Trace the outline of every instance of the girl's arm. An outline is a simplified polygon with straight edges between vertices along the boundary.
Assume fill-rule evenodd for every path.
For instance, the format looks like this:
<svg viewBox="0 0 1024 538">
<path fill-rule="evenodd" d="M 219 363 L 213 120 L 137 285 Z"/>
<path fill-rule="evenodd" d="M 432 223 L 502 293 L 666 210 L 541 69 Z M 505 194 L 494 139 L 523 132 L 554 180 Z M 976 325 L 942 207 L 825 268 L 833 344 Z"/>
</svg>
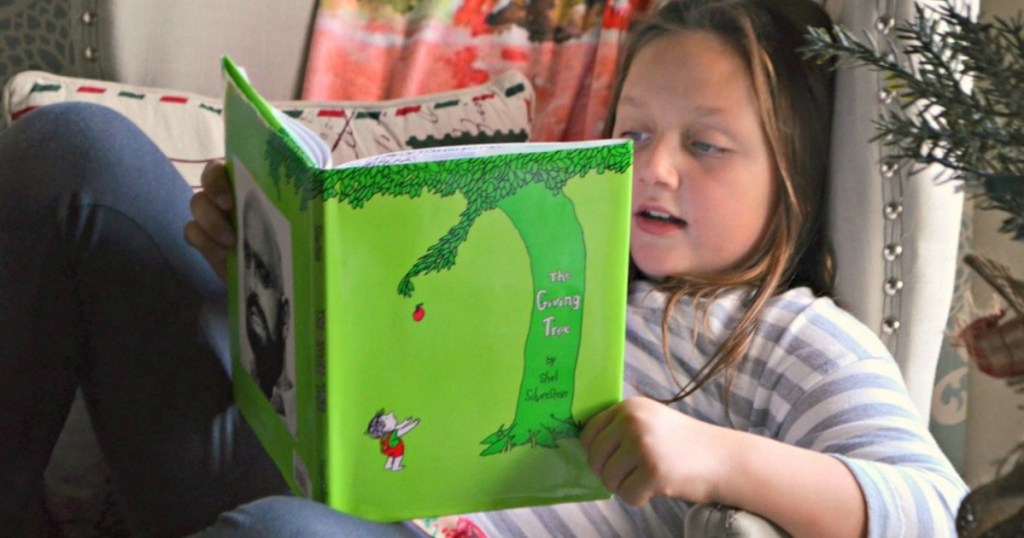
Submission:
<svg viewBox="0 0 1024 538">
<path fill-rule="evenodd" d="M 600 413 L 588 422 L 580 438 L 588 454 L 592 468 L 608 489 L 630 504 L 642 505 L 658 494 L 696 503 L 713 501 L 744 509 L 770 519 L 794 536 L 865 536 L 867 527 L 867 512 L 863 494 L 851 471 L 839 460 L 820 453 L 786 444 L 761 436 L 704 423 L 651 399 L 639 397 L 629 399 Z"/>
<path fill-rule="evenodd" d="M 723 401 L 726 381 L 713 381 L 683 400 L 666 406 L 651 400 L 634 410 L 635 403 L 622 403 L 595 417 L 585 430 L 594 468 L 626 499 L 637 503 L 658 493 L 692 502 L 717 501 L 762 514 L 795 534 L 820 516 L 832 531 L 848 522 L 845 509 L 859 526 L 850 533 L 865 532 L 871 538 L 902 536 L 955 536 L 955 515 L 968 488 L 937 444 L 908 396 L 899 368 L 875 333 L 826 299 L 815 299 L 802 287 L 778 296 L 763 314 L 756 338 L 729 386 L 728 408 Z M 632 292 L 627 319 L 626 378 L 638 393 L 668 397 L 678 392 L 678 385 L 666 369 L 662 348 L 665 295 L 638 285 Z M 670 369 L 692 375 L 710 360 L 719 331 L 732 326 L 744 303 L 732 295 L 719 298 L 709 311 L 710 321 L 691 314 L 693 305 L 683 300 L 669 320 Z M 661 489 L 632 497 L 614 472 L 626 476 L 612 455 L 621 447 L 649 475 L 672 478 L 650 483 Z M 648 447 L 655 444 L 668 448 L 669 457 Z M 700 341 L 693 340 L 698 330 L 705 331 Z M 646 417 L 658 411 L 659 420 Z M 853 503 L 853 490 L 860 498 Z"/>
</svg>

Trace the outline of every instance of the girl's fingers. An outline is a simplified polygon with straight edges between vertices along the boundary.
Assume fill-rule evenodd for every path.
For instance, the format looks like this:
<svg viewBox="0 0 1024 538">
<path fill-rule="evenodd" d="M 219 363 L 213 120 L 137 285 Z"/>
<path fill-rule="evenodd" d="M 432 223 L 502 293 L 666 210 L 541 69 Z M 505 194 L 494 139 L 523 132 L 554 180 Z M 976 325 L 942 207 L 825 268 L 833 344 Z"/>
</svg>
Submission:
<svg viewBox="0 0 1024 538">
<path fill-rule="evenodd" d="M 202 178 L 205 189 L 194 194 L 190 201 L 190 208 L 193 218 L 184 228 L 185 240 L 200 252 L 221 279 L 225 279 L 228 251 L 235 243 L 235 236 L 228 211 L 223 206 L 223 202 L 217 202 L 218 192 L 231 198 L 230 189 L 227 184 L 222 165 L 210 164 L 204 170 Z"/>
<path fill-rule="evenodd" d="M 203 190 L 221 211 L 229 211 L 233 206 L 233 197 L 224 162 L 219 160 L 209 162 L 205 167 L 201 175 L 201 183 Z"/>
<path fill-rule="evenodd" d="M 633 506 L 638 507 L 650 501 L 654 495 L 651 488 L 651 478 L 647 473 L 641 472 L 640 467 L 634 467 L 633 471 L 626 476 L 615 493 L 620 499 Z"/>
<path fill-rule="evenodd" d="M 603 479 L 607 463 L 620 448 L 623 438 L 616 432 L 616 428 L 613 422 L 597 432 L 586 448 L 588 459 L 588 463 L 593 473 L 597 476 Z"/>
<path fill-rule="evenodd" d="M 215 242 L 193 221 L 186 224 L 184 230 L 185 240 L 202 255 L 221 280 L 225 280 L 226 276 L 226 268 L 227 250 Z"/>
<path fill-rule="evenodd" d="M 624 483 L 630 477 L 639 473 L 639 466 L 636 451 L 631 449 L 630 443 L 627 441 L 618 445 L 604 463 L 600 477 L 606 489 L 615 494 L 621 496 L 621 492 Z"/>
<path fill-rule="evenodd" d="M 193 195 L 190 204 L 195 224 L 212 240 L 225 248 L 229 248 L 234 245 L 235 235 L 229 217 L 207 192 L 203 191 Z"/>
<path fill-rule="evenodd" d="M 607 428 L 614 418 L 614 406 L 598 413 L 588 420 L 581 432 L 580 437 L 581 444 L 585 450 L 589 451 L 591 445 L 596 437 Z"/>
</svg>

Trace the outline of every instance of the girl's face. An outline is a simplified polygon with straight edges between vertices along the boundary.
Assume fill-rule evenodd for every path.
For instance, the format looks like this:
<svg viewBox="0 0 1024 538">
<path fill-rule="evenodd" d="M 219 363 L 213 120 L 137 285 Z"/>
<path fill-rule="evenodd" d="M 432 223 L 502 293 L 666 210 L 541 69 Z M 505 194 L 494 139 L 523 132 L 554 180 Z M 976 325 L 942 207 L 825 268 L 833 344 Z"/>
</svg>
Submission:
<svg viewBox="0 0 1024 538">
<path fill-rule="evenodd" d="M 617 105 L 613 135 L 634 140 L 633 214 L 630 239 L 632 260 L 643 273 L 655 277 L 684 274 L 711 274 L 734 268 L 746 260 L 763 236 L 775 205 L 776 189 L 773 160 L 763 131 L 751 77 L 739 55 L 725 41 L 709 31 L 694 31 L 659 38 L 645 45 L 634 58 Z"/>
</svg>

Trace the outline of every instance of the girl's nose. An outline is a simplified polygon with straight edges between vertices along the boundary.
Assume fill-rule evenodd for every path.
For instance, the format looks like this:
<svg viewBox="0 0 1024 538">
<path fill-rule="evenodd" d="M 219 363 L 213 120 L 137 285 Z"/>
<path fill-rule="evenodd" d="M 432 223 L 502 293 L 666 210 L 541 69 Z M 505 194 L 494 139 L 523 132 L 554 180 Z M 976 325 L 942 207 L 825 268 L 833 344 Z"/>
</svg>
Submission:
<svg viewBox="0 0 1024 538">
<path fill-rule="evenodd" d="M 658 137 L 634 153 L 634 173 L 638 181 L 650 184 L 659 184 L 669 188 L 676 188 L 679 184 L 679 178 L 677 165 L 678 149 L 667 137 Z"/>
</svg>

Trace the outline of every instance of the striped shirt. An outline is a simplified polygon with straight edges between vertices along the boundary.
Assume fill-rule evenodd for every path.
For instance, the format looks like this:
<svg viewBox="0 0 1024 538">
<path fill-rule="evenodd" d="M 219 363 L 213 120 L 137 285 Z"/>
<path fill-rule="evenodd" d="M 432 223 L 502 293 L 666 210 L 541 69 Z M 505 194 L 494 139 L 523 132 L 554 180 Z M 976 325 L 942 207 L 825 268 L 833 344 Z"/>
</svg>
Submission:
<svg viewBox="0 0 1024 538">
<path fill-rule="evenodd" d="M 730 392 L 728 417 L 722 401 L 724 382 L 718 378 L 673 408 L 704 421 L 752 433 L 834 456 L 851 469 L 866 498 L 870 537 L 955 536 L 954 517 L 967 487 L 932 438 L 908 396 L 896 363 L 875 334 L 827 298 L 815 298 L 807 288 L 796 288 L 773 298 L 763 313 L 751 349 L 736 374 Z M 584 536 L 680 536 L 689 504 L 674 499 L 657 498 L 637 509 L 614 498 L 607 501 L 563 504 L 474 514 L 467 517 L 490 537 Z M 627 318 L 625 396 L 672 397 L 679 389 L 662 357 L 661 324 L 666 295 L 653 289 L 650 284 L 639 282 L 631 287 Z M 691 298 L 684 298 L 677 306 L 669 323 L 671 367 L 680 381 L 694 375 L 741 316 L 746 290 L 736 289 L 723 294 L 709 306 L 706 322 Z"/>
</svg>

